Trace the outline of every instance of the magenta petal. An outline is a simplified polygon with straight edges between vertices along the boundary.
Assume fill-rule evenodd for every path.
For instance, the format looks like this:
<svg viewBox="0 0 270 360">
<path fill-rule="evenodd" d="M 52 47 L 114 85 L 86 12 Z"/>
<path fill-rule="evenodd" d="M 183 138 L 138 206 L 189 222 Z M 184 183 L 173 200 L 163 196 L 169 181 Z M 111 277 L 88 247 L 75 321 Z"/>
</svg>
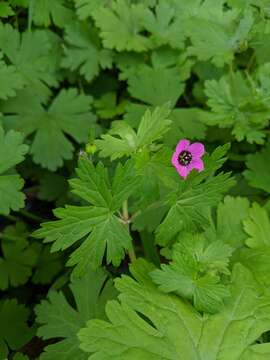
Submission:
<svg viewBox="0 0 270 360">
<path fill-rule="evenodd" d="M 205 149 L 203 144 L 198 142 L 196 143 L 194 143 L 190 145 L 188 149 L 191 153 L 194 158 L 199 158 L 205 153 Z"/>
<path fill-rule="evenodd" d="M 177 144 L 175 152 L 177 154 L 177 158 L 178 156 L 183 150 L 187 150 L 190 145 L 190 141 L 185 139 L 183 139 Z"/>
<path fill-rule="evenodd" d="M 195 169 L 199 171 L 200 172 L 204 170 L 204 164 L 202 160 L 200 159 L 193 159 L 191 163 L 187 166 L 187 168 L 189 172 L 193 169 Z"/>
<path fill-rule="evenodd" d="M 176 152 L 175 151 L 172 157 L 172 165 L 176 167 L 177 168 L 179 166 L 178 159 L 179 154 Z"/>
<path fill-rule="evenodd" d="M 187 167 L 179 165 L 176 167 L 176 169 L 178 173 L 181 177 L 186 178 L 189 172 L 187 168 Z"/>
</svg>

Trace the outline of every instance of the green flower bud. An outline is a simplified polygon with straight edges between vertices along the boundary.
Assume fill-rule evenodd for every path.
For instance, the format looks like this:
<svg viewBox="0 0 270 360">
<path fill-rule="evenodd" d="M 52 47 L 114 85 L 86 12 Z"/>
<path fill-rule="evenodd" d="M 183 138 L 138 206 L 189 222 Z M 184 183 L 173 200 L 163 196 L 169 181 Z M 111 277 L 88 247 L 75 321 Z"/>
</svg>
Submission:
<svg viewBox="0 0 270 360">
<path fill-rule="evenodd" d="M 95 144 L 91 144 L 89 142 L 86 146 L 85 150 L 87 154 L 91 154 L 90 155 L 95 153 L 97 150 L 97 146 Z"/>
</svg>

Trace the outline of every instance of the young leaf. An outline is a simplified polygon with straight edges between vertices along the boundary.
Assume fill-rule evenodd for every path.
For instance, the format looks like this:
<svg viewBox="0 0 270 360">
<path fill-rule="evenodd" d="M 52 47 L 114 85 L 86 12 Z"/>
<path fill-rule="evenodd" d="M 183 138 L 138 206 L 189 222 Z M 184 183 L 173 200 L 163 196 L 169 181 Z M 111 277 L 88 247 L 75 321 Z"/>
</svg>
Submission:
<svg viewBox="0 0 270 360">
<path fill-rule="evenodd" d="M 139 149 L 145 146 L 148 146 L 162 138 L 169 129 L 171 122 L 168 118 L 170 114 L 170 109 L 167 104 L 163 106 L 155 108 L 152 112 L 150 110 L 146 110 L 139 125 L 137 133 L 132 129 L 132 127 L 125 122 L 121 121 L 117 121 L 113 123 L 112 128 L 109 133 L 101 136 L 102 140 L 96 140 L 95 142 L 100 150 L 101 150 L 100 155 L 104 157 L 110 156 L 112 160 L 125 156 L 130 156 L 136 152 Z M 112 135 L 117 135 L 117 137 Z"/>
<path fill-rule="evenodd" d="M 157 269 L 151 272 L 150 275 L 154 282 L 158 285 L 160 290 L 166 293 L 174 292 L 181 296 L 193 301 L 194 307 L 198 310 L 213 313 L 219 311 L 223 306 L 223 300 L 230 295 L 228 288 L 221 283 L 219 275 L 223 273 L 229 274 L 228 266 L 230 257 L 232 252 L 232 248 L 221 241 L 215 241 L 208 244 L 206 240 L 203 236 L 196 235 L 192 236 L 186 235 L 174 246 L 172 254 L 172 260 L 169 265 L 161 264 L 161 270 Z"/>
<path fill-rule="evenodd" d="M 151 112 L 147 109 L 139 125 L 137 134 L 138 140 L 138 147 L 147 146 L 145 145 L 150 145 L 155 141 L 159 140 L 168 130 L 171 122 L 168 118 L 170 114 L 170 107 L 168 104 L 161 107 L 154 108 L 156 109 Z"/>
<path fill-rule="evenodd" d="M 181 138 L 194 139 L 196 140 L 205 138 L 206 126 L 203 122 L 207 122 L 209 116 L 209 112 L 200 109 L 193 107 L 195 108 L 178 108 L 172 109 L 170 115 L 170 119 L 172 122 L 168 131 L 164 137 L 164 143 L 172 148 Z M 124 118 L 128 123 L 128 124 L 134 128 L 137 128 L 140 120 L 148 108 L 152 111 L 152 108 L 142 104 L 128 103 L 126 106 L 126 112 Z"/>
<path fill-rule="evenodd" d="M 21 134 L 12 130 L 5 134 L 3 129 L 0 126 L 0 196 L 1 200 L 0 205 L 0 213 L 6 215 L 12 210 L 17 210 L 24 206 L 24 202 L 25 196 L 20 191 L 22 188 L 24 183 L 22 179 L 19 175 L 15 174 L 6 174 L 12 167 L 23 161 L 24 157 L 28 150 L 28 146 L 23 144 L 23 138 Z"/>
<path fill-rule="evenodd" d="M 38 336 L 42 337 L 44 340 L 56 338 L 61 338 L 62 340 L 46 347 L 40 358 L 42 360 L 85 360 L 89 357 L 79 349 L 79 342 L 77 336 L 77 332 L 85 325 L 88 320 L 97 317 L 102 319 L 106 318 L 105 311 L 105 305 L 107 301 L 113 299 L 116 295 L 116 291 L 113 286 L 112 280 L 108 278 L 108 276 L 101 268 L 96 272 L 89 271 L 81 278 L 72 278 L 70 288 L 74 297 L 76 307 L 71 306 L 62 292 L 50 291 L 47 300 L 42 301 L 36 308 L 37 322 L 41 325 L 38 330 Z"/>
<path fill-rule="evenodd" d="M 244 360 L 251 359 L 250 355 L 262 353 L 265 348 L 265 344 L 253 345 L 262 333 L 270 328 L 268 311 L 270 304 L 270 297 L 263 296 L 248 270 L 238 264 L 234 269 L 231 290 L 232 296 L 220 313 L 203 317 L 177 296 L 162 293 L 147 280 L 146 273 L 152 270 L 152 266 L 146 266 L 141 259 L 132 269 L 133 274 L 139 281 L 134 280 L 130 277 L 124 276 L 116 281 L 116 285 L 121 294 L 118 301 L 109 301 L 106 307 L 106 311 L 109 321 L 97 320 L 91 320 L 87 323 L 87 327 L 81 330 L 78 335 L 81 342 L 81 348 L 91 354 L 90 359 L 98 358 L 104 360 L 114 359 L 133 360 L 141 359 L 146 360 L 180 359 L 191 360 L 197 359 L 218 360 L 224 359 L 237 360 Z M 265 350 L 266 359 L 270 352 Z"/>
<path fill-rule="evenodd" d="M 102 157 L 111 157 L 111 161 L 116 159 L 125 156 L 129 156 L 136 151 L 137 147 L 137 136 L 134 130 L 126 122 L 120 121 L 113 121 L 111 130 L 107 133 L 101 136 L 101 140 L 96 140 L 95 143 L 100 150 L 101 150 L 99 155 Z"/>
<path fill-rule="evenodd" d="M 4 117 L 5 127 L 20 130 L 26 137 L 35 132 L 34 139 L 29 152 L 33 155 L 33 160 L 38 164 L 53 171 L 62 166 L 64 161 L 72 158 L 74 147 L 71 141 L 67 138 L 67 134 L 79 143 L 86 142 L 89 130 L 95 121 L 95 117 L 90 111 L 91 97 L 78 93 L 77 89 L 63 89 L 52 102 L 48 109 L 42 106 L 38 98 L 33 97 L 31 93 L 26 91 L 22 92 L 15 98 L 8 101 L 3 104 L 2 111 L 7 115 Z"/>
<path fill-rule="evenodd" d="M 77 265 L 77 271 L 81 274 L 87 267 L 89 263 L 95 268 L 101 265 L 105 251 L 107 255 L 107 263 L 112 262 L 113 266 L 118 266 L 125 254 L 125 250 L 131 249 L 131 238 L 125 226 L 116 214 L 124 201 L 133 193 L 137 186 L 137 179 L 134 173 L 134 167 L 131 162 L 127 162 L 123 167 L 120 164 L 115 173 L 115 177 L 111 186 L 109 181 L 107 172 L 101 163 L 95 167 L 88 159 L 82 158 L 81 157 L 77 171 L 78 178 L 70 181 L 73 193 L 77 195 L 85 201 L 88 205 L 84 206 L 67 206 L 62 209 L 56 209 L 55 214 L 60 220 L 47 222 L 42 224 L 42 228 L 35 232 L 34 236 L 38 238 L 45 238 L 45 242 L 53 242 L 52 251 L 56 251 L 65 249 L 71 246 L 84 237 L 88 236 L 81 245 L 71 256 L 70 265 Z"/>
</svg>

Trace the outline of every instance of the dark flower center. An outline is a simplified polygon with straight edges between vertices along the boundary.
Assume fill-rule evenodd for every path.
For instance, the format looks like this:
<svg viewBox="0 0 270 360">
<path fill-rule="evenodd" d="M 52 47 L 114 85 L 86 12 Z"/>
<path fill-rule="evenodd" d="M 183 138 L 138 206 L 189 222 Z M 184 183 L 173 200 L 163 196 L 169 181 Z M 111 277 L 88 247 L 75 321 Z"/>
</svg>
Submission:
<svg viewBox="0 0 270 360">
<path fill-rule="evenodd" d="M 188 166 L 190 163 L 192 159 L 192 155 L 191 152 L 185 150 L 181 152 L 178 157 L 178 161 L 180 165 L 184 166 Z"/>
</svg>

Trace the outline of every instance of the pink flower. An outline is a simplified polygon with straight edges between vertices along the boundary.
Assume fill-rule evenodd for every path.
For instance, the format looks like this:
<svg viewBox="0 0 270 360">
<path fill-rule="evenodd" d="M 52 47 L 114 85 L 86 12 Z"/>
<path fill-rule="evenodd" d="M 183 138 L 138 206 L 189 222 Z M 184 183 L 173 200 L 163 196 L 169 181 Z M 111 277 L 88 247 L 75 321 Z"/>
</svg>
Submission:
<svg viewBox="0 0 270 360">
<path fill-rule="evenodd" d="M 176 147 L 175 151 L 172 157 L 172 163 L 181 177 L 186 178 L 190 172 L 194 169 L 198 170 L 200 172 L 204 170 L 204 164 L 201 158 L 205 154 L 205 149 L 203 144 L 198 142 L 191 144 L 189 140 L 184 139 L 180 140 Z"/>
</svg>

